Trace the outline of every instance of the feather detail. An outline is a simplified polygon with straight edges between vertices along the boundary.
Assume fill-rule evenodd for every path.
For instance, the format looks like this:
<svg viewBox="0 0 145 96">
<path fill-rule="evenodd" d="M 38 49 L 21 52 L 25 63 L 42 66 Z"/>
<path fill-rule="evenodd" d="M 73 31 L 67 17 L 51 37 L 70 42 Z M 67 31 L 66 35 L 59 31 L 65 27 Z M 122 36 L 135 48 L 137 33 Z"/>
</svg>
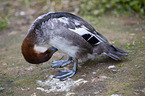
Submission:
<svg viewBox="0 0 145 96">
<path fill-rule="evenodd" d="M 75 42 L 79 40 L 78 39 L 82 38 L 87 42 L 90 44 L 85 43 L 89 46 L 87 50 L 89 50 L 90 47 L 91 51 L 93 46 L 93 53 L 96 54 L 100 55 L 101 54 L 105 54 L 113 59 L 118 60 L 122 60 L 122 58 L 120 57 L 127 56 L 127 54 L 122 50 L 116 47 L 111 45 L 104 36 L 97 32 L 91 25 L 81 18 L 77 16 L 70 13 L 62 12 L 55 12 L 53 13 L 48 13 L 41 16 L 36 19 L 30 28 L 30 30 L 35 30 L 35 31 L 37 35 L 37 39 L 39 44 L 45 44 L 48 42 L 49 42 L 51 36 L 49 36 L 53 34 L 51 33 L 54 33 L 58 35 L 67 40 L 71 40 L 69 42 L 76 44 Z M 86 51 L 81 51 L 81 50 L 85 49 L 82 47 L 78 47 L 80 48 L 80 53 L 82 53 Z M 76 36 L 78 37 L 74 40 L 73 39 Z M 75 35 L 74 36 L 71 34 L 75 33 Z M 74 53 L 79 53 L 79 52 L 74 51 L 76 52 Z M 85 48 L 87 47 L 83 45 Z M 77 33 L 79 35 L 76 35 Z M 92 51 L 88 52 L 91 53 L 91 52 Z M 81 58 L 83 56 L 82 54 Z M 61 32 L 60 30 L 61 28 Z M 67 35 L 66 33 L 67 31 Z M 79 44 L 78 42 L 77 44 Z M 62 49 L 64 49 L 63 47 Z M 68 51 L 67 53 L 69 53 Z M 55 33 L 56 32 L 58 33 Z"/>
<path fill-rule="evenodd" d="M 105 51 L 104 54 L 110 57 L 115 60 L 125 60 L 122 58 L 128 56 L 128 52 L 124 52 L 124 51 L 112 45 L 111 45 L 107 54 Z"/>
<path fill-rule="evenodd" d="M 78 59 L 84 59 L 86 60 L 97 57 L 103 54 L 104 54 L 110 57 L 115 60 L 123 60 L 123 56 L 127 56 L 127 53 L 120 49 L 110 44 L 105 37 L 96 31 L 91 25 L 81 18 L 77 16 L 70 13 L 64 12 L 54 12 L 52 13 L 48 13 L 38 17 L 31 26 L 28 33 L 23 42 L 21 47 L 22 53 L 25 59 L 30 63 L 35 64 L 39 64 L 48 61 L 57 50 L 62 52 L 68 55 L 69 59 L 67 60 L 55 61 L 53 67 L 62 67 L 74 61 L 74 63 L 73 70 L 63 70 L 54 76 L 54 78 L 57 78 L 61 80 L 64 80 L 68 78 L 73 76 L 76 72 L 77 71 Z M 53 47 L 48 48 L 37 46 L 35 45 L 42 45 L 45 44 L 49 44 Z"/>
<path fill-rule="evenodd" d="M 51 20 L 51 21 L 60 22 L 61 22 L 63 26 L 74 32 L 78 34 L 91 44 L 92 45 L 97 45 L 98 42 L 107 42 L 107 39 L 95 30 L 91 25 L 81 18 L 70 13 L 62 12 L 57 12 L 53 13 L 48 13 L 41 16 L 37 18 L 33 24 L 32 25 L 30 29 L 35 27 L 36 30 L 43 26 L 43 28 L 45 24 L 45 26 L 48 25 L 44 22 L 47 22 Z M 91 40 L 94 39 L 92 40 L 97 42 L 93 42 L 93 43 L 88 40 L 86 40 L 87 39 L 83 37 L 86 37 L 82 35 L 87 35 L 85 34 L 90 34 L 91 39 L 90 37 L 89 39 Z M 53 22 L 52 25 L 53 27 Z M 54 27 L 53 28 L 54 30 Z"/>
</svg>

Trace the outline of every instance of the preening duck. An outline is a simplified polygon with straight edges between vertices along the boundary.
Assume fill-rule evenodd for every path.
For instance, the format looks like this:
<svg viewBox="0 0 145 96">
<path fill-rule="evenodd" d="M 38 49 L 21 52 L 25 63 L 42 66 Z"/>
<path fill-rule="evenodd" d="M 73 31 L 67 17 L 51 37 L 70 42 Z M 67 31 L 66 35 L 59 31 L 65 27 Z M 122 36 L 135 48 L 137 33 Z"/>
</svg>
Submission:
<svg viewBox="0 0 145 96">
<path fill-rule="evenodd" d="M 110 44 L 105 37 L 96 31 L 91 25 L 81 18 L 77 16 L 70 13 L 64 12 L 54 12 L 52 13 L 48 13 L 38 17 L 31 26 L 22 44 L 22 53 L 26 61 L 33 64 L 39 64 L 48 61 L 55 52 L 58 51 L 62 52 L 68 55 L 68 59 L 66 60 L 54 61 L 52 67 L 54 68 L 66 66 L 72 62 L 74 62 L 74 65 L 72 70 L 61 70 L 53 77 L 61 80 L 64 80 L 68 78 L 73 76 L 76 73 L 77 69 L 78 59 L 86 60 L 96 58 L 102 55 L 106 55 L 110 57 L 115 60 L 123 60 L 123 56 L 127 56 L 126 52 Z M 39 46 L 44 44 L 48 44 L 52 46 L 53 47 L 46 48 L 48 47 L 41 47 Z"/>
</svg>

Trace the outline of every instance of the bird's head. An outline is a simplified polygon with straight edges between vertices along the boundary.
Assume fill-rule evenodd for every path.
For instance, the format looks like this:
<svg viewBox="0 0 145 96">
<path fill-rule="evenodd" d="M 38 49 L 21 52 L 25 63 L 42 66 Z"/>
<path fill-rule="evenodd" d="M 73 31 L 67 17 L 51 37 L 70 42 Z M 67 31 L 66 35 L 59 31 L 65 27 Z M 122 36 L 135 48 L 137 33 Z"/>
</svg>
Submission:
<svg viewBox="0 0 145 96">
<path fill-rule="evenodd" d="M 57 49 L 53 47 L 48 48 L 44 47 L 40 47 L 36 46 L 34 42 L 35 42 L 33 38 L 35 37 L 28 38 L 30 37 L 26 36 L 23 42 L 21 47 L 22 53 L 26 61 L 33 64 L 37 64 L 45 62 L 49 60 L 53 54 L 53 53 L 57 51 Z"/>
</svg>

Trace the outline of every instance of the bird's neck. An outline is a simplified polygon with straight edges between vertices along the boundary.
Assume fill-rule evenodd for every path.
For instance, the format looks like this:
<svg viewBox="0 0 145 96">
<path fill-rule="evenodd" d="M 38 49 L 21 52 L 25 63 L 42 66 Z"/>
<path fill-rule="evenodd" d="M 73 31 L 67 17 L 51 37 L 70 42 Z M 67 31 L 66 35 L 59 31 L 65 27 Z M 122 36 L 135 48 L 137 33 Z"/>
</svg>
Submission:
<svg viewBox="0 0 145 96">
<path fill-rule="evenodd" d="M 49 50 L 43 51 L 45 52 L 41 52 L 37 50 L 36 50 L 35 46 L 36 44 L 36 40 L 35 36 L 31 36 L 28 34 L 25 38 L 22 44 L 21 51 L 22 49 L 22 53 L 24 57 L 26 60 L 27 61 L 30 63 L 34 64 L 38 64 L 46 61 L 49 60 L 49 57 L 46 57 L 46 53 L 49 53 Z"/>
</svg>

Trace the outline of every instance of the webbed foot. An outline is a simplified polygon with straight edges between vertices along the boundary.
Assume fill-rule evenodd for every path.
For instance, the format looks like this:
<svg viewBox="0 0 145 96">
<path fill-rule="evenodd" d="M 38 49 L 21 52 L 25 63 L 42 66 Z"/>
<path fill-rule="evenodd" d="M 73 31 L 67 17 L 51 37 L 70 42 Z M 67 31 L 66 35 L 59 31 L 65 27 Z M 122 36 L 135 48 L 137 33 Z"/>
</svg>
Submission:
<svg viewBox="0 0 145 96">
<path fill-rule="evenodd" d="M 74 75 L 76 72 L 72 70 L 60 70 L 54 77 L 54 78 L 60 79 L 60 81 L 66 80 L 68 78 L 74 76 Z"/>
<path fill-rule="evenodd" d="M 56 68 L 60 68 L 65 66 L 71 63 L 72 61 L 72 57 L 68 57 L 68 59 L 66 60 L 54 61 L 51 63 L 54 64 L 50 67 Z"/>
<path fill-rule="evenodd" d="M 57 73 L 54 77 L 55 78 L 60 79 L 60 81 L 66 80 L 68 78 L 74 76 L 74 74 L 75 74 L 77 70 L 78 60 L 75 60 L 74 63 L 73 70 L 62 70 Z"/>
</svg>

